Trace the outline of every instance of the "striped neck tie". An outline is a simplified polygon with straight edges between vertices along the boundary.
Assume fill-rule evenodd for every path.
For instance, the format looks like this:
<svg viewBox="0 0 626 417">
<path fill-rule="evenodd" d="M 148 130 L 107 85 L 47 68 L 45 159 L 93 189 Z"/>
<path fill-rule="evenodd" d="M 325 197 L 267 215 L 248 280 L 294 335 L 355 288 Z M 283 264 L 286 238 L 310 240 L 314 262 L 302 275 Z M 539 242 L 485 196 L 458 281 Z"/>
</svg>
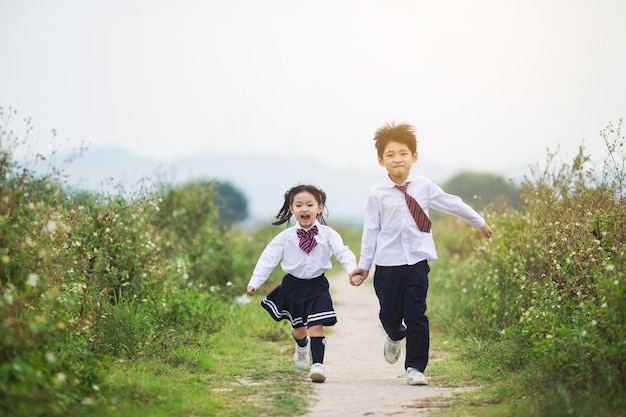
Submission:
<svg viewBox="0 0 626 417">
<path fill-rule="evenodd" d="M 427 215 L 423 210 L 419 204 L 407 191 L 407 187 L 409 183 L 405 183 L 402 185 L 395 185 L 395 187 L 404 193 L 406 202 L 410 212 L 416 223 L 419 230 L 425 233 L 430 233 L 431 227 L 431 222 Z"/>
<path fill-rule="evenodd" d="M 297 234 L 300 239 L 299 243 L 299 247 L 306 253 L 310 253 L 317 244 L 315 237 L 318 233 L 318 226 L 314 226 L 308 230 L 302 229 L 297 229 Z"/>
</svg>

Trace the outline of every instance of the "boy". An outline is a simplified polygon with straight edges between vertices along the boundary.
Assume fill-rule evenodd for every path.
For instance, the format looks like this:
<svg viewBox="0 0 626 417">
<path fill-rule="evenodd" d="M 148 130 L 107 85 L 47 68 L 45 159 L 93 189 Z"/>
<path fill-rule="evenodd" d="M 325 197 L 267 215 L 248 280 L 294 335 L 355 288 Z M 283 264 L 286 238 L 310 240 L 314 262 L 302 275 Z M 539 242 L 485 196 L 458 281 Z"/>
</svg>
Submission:
<svg viewBox="0 0 626 417">
<path fill-rule="evenodd" d="M 428 381 L 423 374 L 428 362 L 429 346 L 429 323 L 425 314 L 428 285 L 429 262 L 437 258 L 428 213 L 431 208 L 460 218 L 467 223 L 481 229 L 483 235 L 489 238 L 493 232 L 480 215 L 457 196 L 446 193 L 429 179 L 411 174 L 411 167 L 418 160 L 417 143 L 414 126 L 404 123 L 400 124 L 390 123 L 379 128 L 374 137 L 379 163 L 389 173 L 385 179 L 372 187 L 365 208 L 361 253 L 358 266 L 350 275 L 351 284 L 357 286 L 365 280 L 374 264 L 374 287 L 380 306 L 379 318 L 387 335 L 384 348 L 384 358 L 389 363 L 396 363 L 401 352 L 401 340 L 406 337 L 405 369 L 408 385 L 427 385 Z"/>
</svg>

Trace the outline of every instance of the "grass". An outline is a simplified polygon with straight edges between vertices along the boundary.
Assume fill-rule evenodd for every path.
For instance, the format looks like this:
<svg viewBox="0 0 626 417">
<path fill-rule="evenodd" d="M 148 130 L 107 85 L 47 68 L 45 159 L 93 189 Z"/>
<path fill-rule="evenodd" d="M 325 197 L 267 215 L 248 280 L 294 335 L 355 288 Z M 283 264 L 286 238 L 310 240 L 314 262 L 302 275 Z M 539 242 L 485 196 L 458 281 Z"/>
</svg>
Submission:
<svg viewBox="0 0 626 417">
<path fill-rule="evenodd" d="M 141 357 L 130 360 L 116 360 L 102 387 L 98 387 L 102 394 L 97 401 L 91 403 L 88 399 L 82 409 L 76 411 L 76 415 L 125 416 L 204 416 L 227 417 L 256 415 L 261 416 L 292 416 L 302 414 L 306 409 L 307 399 L 311 391 L 310 384 L 306 384 L 306 375 L 292 366 L 291 347 L 288 325 L 274 322 L 256 303 L 246 305 L 236 305 L 232 307 L 229 323 L 218 332 L 207 337 L 177 346 L 164 353 L 151 358 Z"/>
<path fill-rule="evenodd" d="M 441 250 L 439 260 L 432 265 L 428 300 L 429 316 L 431 327 L 431 355 L 427 375 L 440 387 L 469 387 L 473 389 L 444 398 L 431 399 L 438 409 L 430 414 L 440 417 L 497 417 L 504 416 L 515 417 L 530 416 L 626 416 L 626 410 L 614 413 L 609 410 L 620 408 L 598 403 L 600 397 L 595 398 L 591 395 L 584 401 L 574 401 L 573 396 L 578 393 L 552 388 L 551 393 L 557 392 L 563 398 L 546 397 L 545 384 L 542 375 L 546 372 L 541 363 L 528 363 L 528 349 L 515 340 L 485 341 L 478 337 L 460 336 L 470 334 L 464 323 L 464 318 L 455 313 L 454 305 L 464 301 L 455 298 L 451 286 L 456 285 L 455 277 L 462 273 L 460 265 L 454 257 Z"/>
<path fill-rule="evenodd" d="M 432 264 L 429 279 L 428 312 L 431 331 L 431 348 L 427 375 L 439 387 L 465 387 L 469 390 L 457 393 L 449 397 L 432 399 L 437 406 L 437 410 L 431 414 L 443 417 L 477 416 L 511 416 L 512 410 L 527 410 L 527 404 L 517 394 L 520 382 L 517 374 L 503 370 L 492 362 L 475 360 L 467 354 L 469 345 L 477 341 L 461 339 L 459 329 L 464 326 L 462 317 L 455 316 L 454 304 L 463 302 L 452 297 L 451 285 L 456 285 L 452 277 L 460 273 L 458 259 L 446 251 L 447 245 L 439 244 L 439 259 Z M 533 415 L 520 413 L 519 415 Z"/>
</svg>

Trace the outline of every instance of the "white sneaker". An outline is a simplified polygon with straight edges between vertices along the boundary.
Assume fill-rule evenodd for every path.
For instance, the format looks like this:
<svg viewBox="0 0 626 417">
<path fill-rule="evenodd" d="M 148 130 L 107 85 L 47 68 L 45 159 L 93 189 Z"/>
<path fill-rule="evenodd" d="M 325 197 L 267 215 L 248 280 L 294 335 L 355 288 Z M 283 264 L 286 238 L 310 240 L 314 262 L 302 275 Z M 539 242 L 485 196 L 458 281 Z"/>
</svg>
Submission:
<svg viewBox="0 0 626 417">
<path fill-rule="evenodd" d="M 320 363 L 315 363 L 311 366 L 310 377 L 312 381 L 313 382 L 322 383 L 325 381 L 326 377 L 324 366 Z"/>
<path fill-rule="evenodd" d="M 428 381 L 424 375 L 423 374 L 423 373 L 414 368 L 409 367 L 408 369 L 407 367 L 407 383 L 410 385 L 428 385 Z"/>
<path fill-rule="evenodd" d="M 392 364 L 396 363 L 400 355 L 401 351 L 401 340 L 395 341 L 391 340 L 387 335 L 384 350 L 384 355 L 385 359 L 388 363 Z"/>
<path fill-rule="evenodd" d="M 309 351 L 309 346 L 310 344 L 308 336 L 307 339 L 307 345 L 304 347 L 300 347 L 296 342 L 295 344 L 294 361 L 295 367 L 301 370 L 305 370 L 308 369 L 310 360 Z"/>
</svg>

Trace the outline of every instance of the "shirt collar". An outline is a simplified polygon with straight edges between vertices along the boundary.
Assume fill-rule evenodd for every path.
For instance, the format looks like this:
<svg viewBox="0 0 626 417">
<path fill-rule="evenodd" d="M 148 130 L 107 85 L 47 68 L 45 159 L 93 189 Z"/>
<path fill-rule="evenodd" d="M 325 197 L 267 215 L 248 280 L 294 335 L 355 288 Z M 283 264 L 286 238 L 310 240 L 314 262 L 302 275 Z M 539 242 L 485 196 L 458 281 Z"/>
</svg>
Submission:
<svg viewBox="0 0 626 417">
<path fill-rule="evenodd" d="M 385 178 L 385 185 L 386 185 L 391 188 L 395 187 L 397 184 L 387 175 Z M 417 179 L 416 178 L 414 175 L 410 174 L 409 175 L 405 180 L 403 184 L 407 183 L 408 182 L 413 182 Z"/>
<path fill-rule="evenodd" d="M 304 229 L 299 223 L 297 220 L 296 223 L 295 227 L 299 229 L 309 230 L 310 229 L 314 226 L 318 226 L 318 230 L 320 228 L 319 225 L 317 218 L 312 225 L 308 229 Z"/>
</svg>

